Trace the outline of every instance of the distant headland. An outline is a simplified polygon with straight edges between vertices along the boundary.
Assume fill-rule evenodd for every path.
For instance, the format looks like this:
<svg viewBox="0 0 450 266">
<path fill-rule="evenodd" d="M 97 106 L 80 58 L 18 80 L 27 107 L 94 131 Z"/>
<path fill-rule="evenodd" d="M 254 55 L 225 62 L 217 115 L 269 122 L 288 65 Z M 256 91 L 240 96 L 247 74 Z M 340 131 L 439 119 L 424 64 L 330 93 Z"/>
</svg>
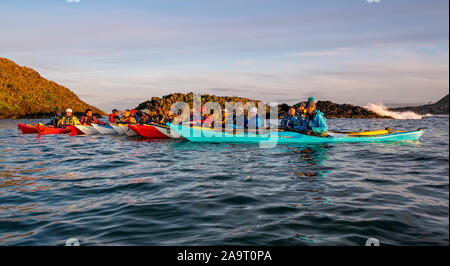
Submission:
<svg viewBox="0 0 450 266">
<path fill-rule="evenodd" d="M 103 111 L 84 102 L 74 93 L 68 89 L 54 82 L 41 77 L 39 73 L 30 68 L 18 65 L 12 61 L 5 58 L 0 58 L 0 118 L 34 118 L 49 117 L 56 109 L 63 110 L 69 108 L 73 109 L 75 114 L 81 114 L 88 108 L 93 110 L 94 114 L 102 116 L 107 114 Z"/>
<path fill-rule="evenodd" d="M 426 114 L 440 115 L 441 114 L 449 114 L 449 96 L 447 93 L 447 95 L 435 103 L 420 106 L 406 107 L 391 108 L 388 110 L 403 112 L 407 111 L 411 111 L 416 113 L 425 115 Z"/>
</svg>

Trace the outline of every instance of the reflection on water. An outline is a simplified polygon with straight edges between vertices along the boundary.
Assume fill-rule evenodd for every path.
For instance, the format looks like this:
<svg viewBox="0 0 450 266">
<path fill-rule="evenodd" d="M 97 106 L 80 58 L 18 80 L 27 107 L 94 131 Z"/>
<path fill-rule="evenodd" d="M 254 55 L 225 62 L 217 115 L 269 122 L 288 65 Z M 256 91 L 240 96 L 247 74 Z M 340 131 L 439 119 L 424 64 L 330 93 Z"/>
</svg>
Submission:
<svg viewBox="0 0 450 266">
<path fill-rule="evenodd" d="M 67 239 L 74 237 L 80 240 L 81 245 L 363 245 L 369 236 L 379 239 L 382 245 L 448 245 L 448 117 L 409 121 L 346 119 L 329 119 L 331 130 L 374 129 L 386 127 L 386 123 L 396 129 L 429 128 L 420 143 L 392 143 L 313 145 L 281 145 L 268 149 L 261 148 L 256 144 L 193 143 L 177 140 L 152 140 L 120 136 L 37 136 L 17 134 L 15 126 L 17 120 L 0 120 L 0 245 L 64 245 Z"/>
</svg>

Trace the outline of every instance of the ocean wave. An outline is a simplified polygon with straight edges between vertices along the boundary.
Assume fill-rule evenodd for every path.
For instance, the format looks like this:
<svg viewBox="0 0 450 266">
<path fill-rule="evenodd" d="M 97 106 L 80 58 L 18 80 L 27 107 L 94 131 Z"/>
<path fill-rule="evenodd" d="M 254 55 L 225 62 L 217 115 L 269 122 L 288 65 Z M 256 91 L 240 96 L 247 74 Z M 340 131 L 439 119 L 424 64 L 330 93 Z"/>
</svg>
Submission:
<svg viewBox="0 0 450 266">
<path fill-rule="evenodd" d="M 399 112 L 395 111 L 391 111 L 385 106 L 381 103 L 376 104 L 372 103 L 368 103 L 364 108 L 383 116 L 389 116 L 395 119 L 421 119 L 425 117 L 431 116 L 430 114 L 422 115 L 416 113 L 411 111 Z"/>
</svg>

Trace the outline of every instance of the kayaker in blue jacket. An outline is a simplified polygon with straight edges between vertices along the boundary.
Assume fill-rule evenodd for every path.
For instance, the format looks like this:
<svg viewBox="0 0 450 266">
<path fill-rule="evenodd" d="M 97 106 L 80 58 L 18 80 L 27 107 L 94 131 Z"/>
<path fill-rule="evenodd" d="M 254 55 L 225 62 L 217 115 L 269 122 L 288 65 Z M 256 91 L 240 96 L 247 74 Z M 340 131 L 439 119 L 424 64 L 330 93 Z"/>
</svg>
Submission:
<svg viewBox="0 0 450 266">
<path fill-rule="evenodd" d="M 296 112 L 295 108 L 291 108 L 287 111 L 289 112 L 282 118 L 280 125 L 281 123 L 281 128 L 286 129 L 290 128 L 294 128 L 296 124 L 297 119 Z"/>
<path fill-rule="evenodd" d="M 302 102 L 299 106 L 297 110 L 298 110 L 298 113 L 296 121 L 294 128 L 300 131 L 307 131 L 308 129 L 308 123 L 306 115 L 306 104 Z"/>
<path fill-rule="evenodd" d="M 312 101 L 308 101 L 307 109 L 308 130 L 312 131 L 313 133 L 320 134 L 327 132 L 327 129 L 326 120 L 323 113 L 316 109 L 316 104 L 313 99 Z"/>
<path fill-rule="evenodd" d="M 258 116 L 258 112 L 256 107 L 252 107 L 249 111 L 248 126 L 249 129 L 262 129 L 264 126 L 264 121 Z"/>
<path fill-rule="evenodd" d="M 45 125 L 52 125 L 56 127 L 57 126 L 59 122 L 62 118 L 63 117 L 62 112 L 61 110 L 57 110 L 55 113 L 55 116 L 51 118 L 51 120 Z"/>
</svg>

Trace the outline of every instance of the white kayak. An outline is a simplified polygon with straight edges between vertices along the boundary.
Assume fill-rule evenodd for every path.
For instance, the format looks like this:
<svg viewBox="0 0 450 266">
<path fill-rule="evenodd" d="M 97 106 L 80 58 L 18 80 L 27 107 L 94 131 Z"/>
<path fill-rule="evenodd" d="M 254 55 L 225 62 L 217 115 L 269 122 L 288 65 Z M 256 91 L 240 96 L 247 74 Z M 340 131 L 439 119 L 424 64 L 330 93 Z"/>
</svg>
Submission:
<svg viewBox="0 0 450 266">
<path fill-rule="evenodd" d="M 173 130 L 170 130 L 170 127 L 157 125 L 153 125 L 154 127 L 155 128 L 163 134 L 170 138 L 182 138 L 182 136 L 177 132 Z"/>
<path fill-rule="evenodd" d="M 114 134 L 118 134 L 118 133 L 112 126 L 108 125 L 92 124 L 92 125 L 100 134 L 107 135 Z"/>
<path fill-rule="evenodd" d="M 124 124 L 121 124 L 117 125 L 111 125 L 114 130 L 120 134 L 123 134 L 129 136 L 137 136 L 138 134 L 132 130 L 127 127 L 129 126 Z"/>
<path fill-rule="evenodd" d="M 76 125 L 75 126 L 75 127 L 85 134 L 88 135 L 92 135 L 99 134 L 99 132 L 92 126 Z"/>
<path fill-rule="evenodd" d="M 126 134 L 122 127 L 118 125 L 111 125 L 112 128 L 119 134 Z"/>
</svg>

